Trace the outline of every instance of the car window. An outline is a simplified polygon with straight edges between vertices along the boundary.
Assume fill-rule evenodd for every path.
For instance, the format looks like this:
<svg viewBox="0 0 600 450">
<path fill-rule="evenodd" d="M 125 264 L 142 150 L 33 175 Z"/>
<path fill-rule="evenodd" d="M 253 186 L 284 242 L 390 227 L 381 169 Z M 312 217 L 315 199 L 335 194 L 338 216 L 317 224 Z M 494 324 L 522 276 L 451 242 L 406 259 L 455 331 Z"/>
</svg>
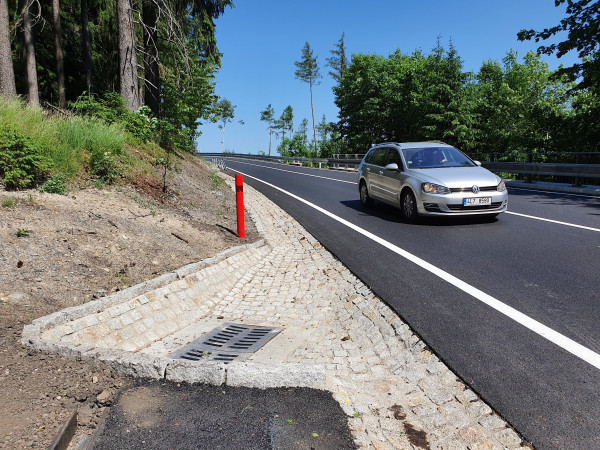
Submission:
<svg viewBox="0 0 600 450">
<path fill-rule="evenodd" d="M 475 165 L 469 158 L 457 149 L 450 147 L 429 147 L 425 148 L 418 148 L 402 149 L 406 161 L 409 169 L 437 168 L 458 167 L 470 167 Z"/>
<path fill-rule="evenodd" d="M 373 164 L 379 166 L 383 166 L 386 164 L 386 160 L 387 148 L 384 147 L 375 149 L 375 151 L 373 155 L 373 160 L 371 164 Z"/>
<path fill-rule="evenodd" d="M 402 169 L 402 161 L 399 153 L 397 149 L 393 148 L 388 148 L 387 155 L 387 159 L 385 165 L 393 163 L 397 164 L 399 169 Z"/>
<path fill-rule="evenodd" d="M 373 161 L 375 150 L 376 149 L 371 149 L 367 154 L 365 158 L 365 163 L 372 164 L 374 164 Z"/>
</svg>

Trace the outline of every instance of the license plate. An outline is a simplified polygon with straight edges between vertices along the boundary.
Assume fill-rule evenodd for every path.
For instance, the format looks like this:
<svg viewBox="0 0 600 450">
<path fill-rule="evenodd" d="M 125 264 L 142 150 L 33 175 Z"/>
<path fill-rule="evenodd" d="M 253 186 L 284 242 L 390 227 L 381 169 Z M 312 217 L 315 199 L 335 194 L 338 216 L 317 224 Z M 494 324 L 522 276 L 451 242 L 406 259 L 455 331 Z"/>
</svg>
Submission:
<svg viewBox="0 0 600 450">
<path fill-rule="evenodd" d="M 463 206 L 472 206 L 487 205 L 491 205 L 491 197 L 478 197 L 474 198 L 464 198 L 463 201 Z"/>
</svg>

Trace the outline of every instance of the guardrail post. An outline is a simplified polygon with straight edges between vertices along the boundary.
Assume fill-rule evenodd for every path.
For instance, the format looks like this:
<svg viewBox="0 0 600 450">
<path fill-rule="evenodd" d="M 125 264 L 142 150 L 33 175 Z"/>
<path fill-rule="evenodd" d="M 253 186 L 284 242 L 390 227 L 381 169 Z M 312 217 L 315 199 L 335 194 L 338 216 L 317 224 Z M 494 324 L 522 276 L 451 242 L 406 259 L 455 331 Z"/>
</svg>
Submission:
<svg viewBox="0 0 600 450">
<path fill-rule="evenodd" d="M 574 177 L 573 186 L 578 187 L 579 187 L 582 185 L 580 176 L 578 175 L 577 175 Z M 582 164 L 582 155 L 579 153 L 577 153 L 576 156 L 576 163 L 578 164 Z"/>
<path fill-rule="evenodd" d="M 239 238 L 245 238 L 244 208 L 243 199 L 243 176 L 240 174 L 235 175 L 236 196 L 237 218 L 237 229 Z"/>
<path fill-rule="evenodd" d="M 526 182 L 528 183 L 532 183 L 532 176 L 531 174 L 527 174 L 526 177 Z M 533 153 L 528 153 L 528 161 L 529 163 L 533 163 Z"/>
</svg>

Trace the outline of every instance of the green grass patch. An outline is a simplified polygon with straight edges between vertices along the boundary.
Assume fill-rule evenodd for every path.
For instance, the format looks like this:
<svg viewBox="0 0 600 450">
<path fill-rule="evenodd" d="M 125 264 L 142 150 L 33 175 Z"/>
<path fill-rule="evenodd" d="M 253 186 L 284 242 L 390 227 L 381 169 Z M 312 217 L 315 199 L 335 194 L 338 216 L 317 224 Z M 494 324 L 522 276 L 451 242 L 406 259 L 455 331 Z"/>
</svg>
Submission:
<svg viewBox="0 0 600 450">
<path fill-rule="evenodd" d="M 16 205 L 16 199 L 13 197 L 7 197 L 9 198 L 4 198 L 1 203 L 2 208 L 14 208 Z"/>
<path fill-rule="evenodd" d="M 132 183 L 141 177 L 149 177 L 164 182 L 168 181 L 167 172 L 177 171 L 179 157 L 173 148 L 169 154 L 151 137 L 160 138 L 156 121 L 148 116 L 148 111 L 144 110 L 134 113 L 127 113 L 118 108 L 108 119 L 99 114 L 95 116 L 84 108 L 84 116 L 64 117 L 51 117 L 40 108 L 32 107 L 21 100 L 9 100 L 0 96 L 0 179 L 7 189 L 22 189 L 37 188 L 43 192 L 65 194 L 71 184 L 102 186 L 115 183 Z M 101 112 L 111 113 L 112 103 L 103 100 Z M 222 183 L 222 179 L 213 177 L 214 188 L 218 188 Z M 92 99 L 90 108 L 98 103 Z"/>
</svg>

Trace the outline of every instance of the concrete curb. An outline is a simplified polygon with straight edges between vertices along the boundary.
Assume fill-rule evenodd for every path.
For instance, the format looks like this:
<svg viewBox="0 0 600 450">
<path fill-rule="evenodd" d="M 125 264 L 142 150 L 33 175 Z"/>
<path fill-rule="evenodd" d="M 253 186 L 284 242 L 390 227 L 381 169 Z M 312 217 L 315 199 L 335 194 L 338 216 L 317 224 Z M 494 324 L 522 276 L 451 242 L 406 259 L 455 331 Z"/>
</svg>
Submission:
<svg viewBox="0 0 600 450">
<path fill-rule="evenodd" d="M 506 185 L 510 188 L 514 188 L 535 191 L 553 192 L 570 194 L 596 196 L 600 198 L 600 186 L 582 186 L 578 187 L 560 183 L 531 182 L 529 183 L 524 181 L 514 180 L 505 180 Z"/>
</svg>

